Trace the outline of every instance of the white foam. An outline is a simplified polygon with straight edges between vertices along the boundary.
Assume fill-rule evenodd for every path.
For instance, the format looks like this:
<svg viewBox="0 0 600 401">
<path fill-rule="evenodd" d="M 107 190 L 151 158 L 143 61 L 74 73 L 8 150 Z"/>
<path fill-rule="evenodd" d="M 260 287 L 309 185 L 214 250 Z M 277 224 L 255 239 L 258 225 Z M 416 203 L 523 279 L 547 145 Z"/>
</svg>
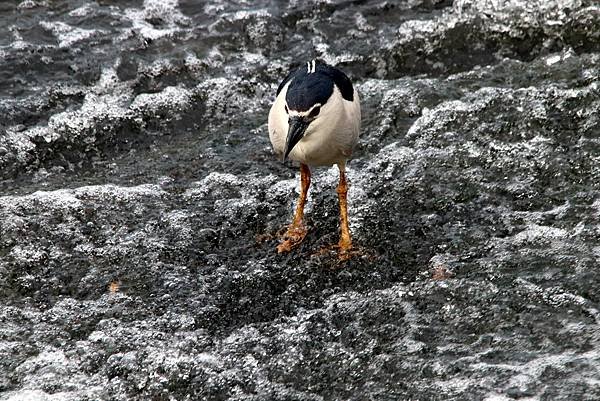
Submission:
<svg viewBox="0 0 600 401">
<path fill-rule="evenodd" d="M 179 8 L 178 0 L 145 0 L 142 9 L 132 8 L 126 9 L 124 14 L 126 19 L 131 21 L 134 30 L 142 37 L 146 39 L 153 40 L 171 36 L 175 33 L 183 30 L 180 26 L 186 26 L 190 24 L 189 18 L 182 14 Z M 151 19 L 158 19 L 164 23 L 164 27 L 156 27 L 147 21 Z"/>
<path fill-rule="evenodd" d="M 32 9 L 38 7 L 45 7 L 49 6 L 47 1 L 42 1 L 26 0 L 18 4 L 17 9 L 21 10 L 30 9 Z"/>
<path fill-rule="evenodd" d="M 150 110 L 155 112 L 163 108 L 173 108 L 179 111 L 184 111 L 189 106 L 192 92 L 182 87 L 174 87 L 170 86 L 165 88 L 163 91 L 156 93 L 142 93 L 135 98 L 130 107 L 134 111 Z"/>
<path fill-rule="evenodd" d="M 84 17 L 89 15 L 94 11 L 93 7 L 88 4 L 86 4 L 69 12 L 69 16 L 76 17 Z"/>
<path fill-rule="evenodd" d="M 50 31 L 58 39 L 60 48 L 69 48 L 75 43 L 82 41 L 103 32 L 103 31 L 91 29 L 86 29 L 73 27 L 63 22 L 57 21 L 51 22 L 47 21 L 43 21 L 39 23 L 43 28 Z"/>
<path fill-rule="evenodd" d="M 6 396 L 8 398 L 0 398 L 5 401 L 73 401 L 78 398 L 76 396 L 60 392 L 51 394 L 45 392 L 41 390 L 32 390 L 26 389 L 7 393 Z"/>
</svg>

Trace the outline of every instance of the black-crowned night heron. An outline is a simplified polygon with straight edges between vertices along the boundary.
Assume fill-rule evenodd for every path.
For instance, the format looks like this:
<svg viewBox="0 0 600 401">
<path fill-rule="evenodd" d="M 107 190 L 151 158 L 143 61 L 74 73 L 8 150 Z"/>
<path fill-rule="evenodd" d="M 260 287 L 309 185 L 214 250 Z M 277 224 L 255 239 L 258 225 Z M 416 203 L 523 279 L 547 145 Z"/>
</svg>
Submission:
<svg viewBox="0 0 600 401">
<path fill-rule="evenodd" d="M 288 252 L 305 238 L 307 230 L 303 220 L 306 200 L 311 178 L 310 166 L 330 166 L 337 163 L 340 173 L 337 191 L 339 197 L 341 236 L 338 245 L 340 259 L 347 259 L 351 256 L 352 242 L 348 225 L 347 202 L 347 183 L 345 173 L 345 166 L 359 137 L 361 114 L 359 97 L 350 80 L 341 70 L 319 61 L 312 60 L 305 65 L 291 71 L 278 87 L 276 99 L 270 110 L 268 122 L 270 139 L 275 151 L 284 161 L 288 158 L 300 162 L 301 182 L 301 192 L 292 224 L 288 227 L 277 249 L 279 253 Z"/>
</svg>

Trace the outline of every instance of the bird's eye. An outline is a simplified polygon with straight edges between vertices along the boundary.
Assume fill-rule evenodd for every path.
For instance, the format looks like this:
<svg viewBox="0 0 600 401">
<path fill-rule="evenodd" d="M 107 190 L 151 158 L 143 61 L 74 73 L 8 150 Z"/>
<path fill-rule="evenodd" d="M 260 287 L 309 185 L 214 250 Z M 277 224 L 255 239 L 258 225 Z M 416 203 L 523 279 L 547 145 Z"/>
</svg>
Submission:
<svg viewBox="0 0 600 401">
<path fill-rule="evenodd" d="M 286 114 L 289 114 L 289 111 L 287 105 L 284 105 L 285 110 Z"/>
<path fill-rule="evenodd" d="M 320 106 L 316 106 L 318 107 L 313 108 L 309 115 L 310 118 L 315 118 L 320 112 Z"/>
</svg>

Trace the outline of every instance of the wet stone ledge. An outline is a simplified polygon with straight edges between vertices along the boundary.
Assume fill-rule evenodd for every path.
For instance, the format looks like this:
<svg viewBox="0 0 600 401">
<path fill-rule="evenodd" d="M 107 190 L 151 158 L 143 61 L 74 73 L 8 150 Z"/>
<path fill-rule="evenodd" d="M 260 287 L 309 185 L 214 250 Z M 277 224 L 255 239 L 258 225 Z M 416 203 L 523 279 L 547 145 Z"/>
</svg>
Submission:
<svg viewBox="0 0 600 401">
<path fill-rule="evenodd" d="M 290 3 L 169 0 L 80 2 L 27 0 L 0 5 L 0 401 L 151 400 L 547 400 L 600 400 L 599 314 L 600 151 L 600 8 L 593 0 L 535 1 L 509 0 L 321 2 Z M 315 169 L 305 220 L 310 230 L 304 243 L 288 255 L 276 254 L 276 233 L 289 221 L 299 189 L 298 167 L 278 161 L 271 150 L 265 121 L 278 84 L 289 67 L 317 56 L 349 73 L 362 98 L 363 123 L 360 144 L 348 166 L 350 227 L 363 255 L 345 263 L 317 250 L 338 241 L 337 168 Z"/>
</svg>

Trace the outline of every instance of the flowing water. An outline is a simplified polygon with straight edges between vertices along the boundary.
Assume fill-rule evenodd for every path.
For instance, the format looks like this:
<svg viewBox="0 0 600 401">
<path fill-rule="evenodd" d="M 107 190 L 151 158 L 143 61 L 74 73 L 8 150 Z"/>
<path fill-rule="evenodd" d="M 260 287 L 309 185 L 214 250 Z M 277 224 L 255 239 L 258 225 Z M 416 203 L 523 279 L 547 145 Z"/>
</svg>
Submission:
<svg viewBox="0 0 600 401">
<path fill-rule="evenodd" d="M 599 400 L 600 394 L 600 8 L 594 0 L 515 0 L 293 1 L 27 0 L 0 2 L 0 400 L 437 400 Z M 315 168 L 307 211 L 308 236 L 301 246 L 286 256 L 275 253 L 276 233 L 290 220 L 300 180 L 297 166 L 280 163 L 271 150 L 265 121 L 278 84 L 290 67 L 317 57 L 346 71 L 362 96 L 363 124 L 360 145 L 348 166 L 351 231 L 364 256 L 340 264 L 334 255 L 317 251 L 338 240 L 337 168 Z"/>
</svg>

